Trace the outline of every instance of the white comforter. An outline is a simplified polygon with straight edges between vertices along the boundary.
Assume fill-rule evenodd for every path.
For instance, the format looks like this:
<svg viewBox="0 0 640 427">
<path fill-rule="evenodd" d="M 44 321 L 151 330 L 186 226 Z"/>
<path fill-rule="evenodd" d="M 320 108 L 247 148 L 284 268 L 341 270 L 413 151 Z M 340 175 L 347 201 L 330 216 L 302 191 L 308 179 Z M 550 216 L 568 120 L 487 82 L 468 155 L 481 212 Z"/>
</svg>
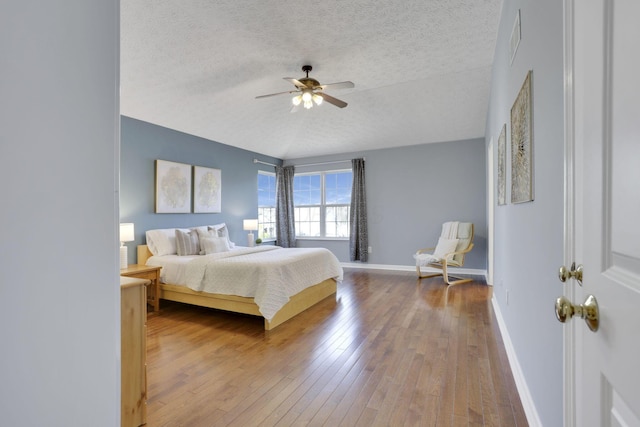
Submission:
<svg viewBox="0 0 640 427">
<path fill-rule="evenodd" d="M 189 262 L 186 271 L 186 285 L 192 290 L 247 297 L 253 297 L 261 313 L 267 320 L 271 320 L 277 311 L 288 302 L 290 297 L 311 286 L 330 278 L 342 281 L 343 271 L 336 257 L 329 250 L 322 248 L 283 248 L 271 246 L 260 246 L 251 248 L 238 248 L 231 251 L 201 256 Z"/>
</svg>

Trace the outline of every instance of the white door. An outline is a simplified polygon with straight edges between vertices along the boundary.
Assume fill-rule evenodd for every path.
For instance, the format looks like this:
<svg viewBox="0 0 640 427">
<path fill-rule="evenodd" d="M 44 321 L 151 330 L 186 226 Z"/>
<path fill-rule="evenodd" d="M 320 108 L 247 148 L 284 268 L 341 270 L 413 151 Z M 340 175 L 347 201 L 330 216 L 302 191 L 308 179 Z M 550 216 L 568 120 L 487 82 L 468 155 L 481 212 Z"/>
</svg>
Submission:
<svg viewBox="0 0 640 427">
<path fill-rule="evenodd" d="M 573 426 L 640 426 L 640 21 L 640 0 L 565 0 L 565 58 L 567 117 L 567 168 L 568 184 L 566 262 L 584 265 L 583 285 L 579 286 L 576 280 L 567 280 L 564 290 L 566 297 L 576 304 L 580 304 L 590 295 L 594 295 L 599 307 L 599 329 L 595 332 L 590 331 L 584 321 L 576 316 L 565 324 L 565 424 Z"/>
</svg>

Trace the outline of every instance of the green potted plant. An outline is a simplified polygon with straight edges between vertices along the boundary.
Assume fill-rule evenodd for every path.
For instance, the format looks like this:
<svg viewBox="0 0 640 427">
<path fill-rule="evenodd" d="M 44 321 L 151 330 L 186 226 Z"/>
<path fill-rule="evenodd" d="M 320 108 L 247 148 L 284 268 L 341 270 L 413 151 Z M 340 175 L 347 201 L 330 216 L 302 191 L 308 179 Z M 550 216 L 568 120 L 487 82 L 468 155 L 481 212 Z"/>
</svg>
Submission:
<svg viewBox="0 0 640 427">
<path fill-rule="evenodd" d="M 262 243 L 262 239 L 261 238 L 257 238 L 255 241 L 256 245 L 260 245 Z"/>
</svg>

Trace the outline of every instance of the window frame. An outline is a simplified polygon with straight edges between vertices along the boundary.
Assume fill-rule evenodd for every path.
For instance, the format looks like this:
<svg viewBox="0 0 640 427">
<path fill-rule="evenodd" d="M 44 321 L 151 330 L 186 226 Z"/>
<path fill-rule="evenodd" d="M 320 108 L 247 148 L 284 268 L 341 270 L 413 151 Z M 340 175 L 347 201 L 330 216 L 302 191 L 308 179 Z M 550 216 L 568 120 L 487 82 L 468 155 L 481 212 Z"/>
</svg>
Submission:
<svg viewBox="0 0 640 427">
<path fill-rule="evenodd" d="M 276 212 L 277 199 L 276 176 L 275 172 L 271 172 L 259 170 L 256 178 L 257 192 L 257 201 L 258 203 L 257 208 L 258 228 L 256 238 L 261 238 L 263 242 L 274 242 L 277 238 L 277 227 Z M 262 175 L 273 178 L 274 188 L 274 202 L 273 206 L 260 206 L 260 196 L 259 198 L 260 187 L 259 183 L 260 175 Z M 262 237 L 259 229 L 263 229 L 265 223 L 260 221 L 265 217 L 265 213 L 260 211 L 265 209 L 272 209 L 271 217 L 274 221 L 267 223 L 273 225 L 273 233 L 272 237 Z"/>
<path fill-rule="evenodd" d="M 300 176 L 307 176 L 320 175 L 320 204 L 311 204 L 299 205 L 295 204 L 295 196 L 294 201 L 296 239 L 307 240 L 322 240 L 349 241 L 350 225 L 349 217 L 351 206 L 351 194 L 348 203 L 326 203 L 326 175 L 333 174 L 337 174 L 347 172 L 351 173 L 351 182 L 353 182 L 353 172 L 352 168 L 337 169 L 317 171 L 302 172 L 294 174 L 294 178 Z M 347 207 L 347 233 L 345 237 L 335 236 L 327 236 L 326 223 L 327 209 L 331 207 Z M 303 236 L 298 233 L 298 225 L 300 221 L 298 213 L 300 208 L 314 208 L 319 207 L 319 216 L 320 236 Z M 294 189 L 295 192 L 295 184 Z"/>
</svg>

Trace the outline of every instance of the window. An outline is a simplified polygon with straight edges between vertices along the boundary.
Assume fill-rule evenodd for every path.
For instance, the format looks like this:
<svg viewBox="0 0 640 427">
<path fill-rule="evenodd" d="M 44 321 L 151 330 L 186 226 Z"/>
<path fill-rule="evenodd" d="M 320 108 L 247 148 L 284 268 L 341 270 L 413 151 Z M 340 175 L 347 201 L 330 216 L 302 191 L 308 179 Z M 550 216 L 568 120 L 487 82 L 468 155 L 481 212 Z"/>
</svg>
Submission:
<svg viewBox="0 0 640 427">
<path fill-rule="evenodd" d="M 276 239 L 276 178 L 274 173 L 259 171 L 258 174 L 258 228 L 257 237 L 263 240 Z"/>
<path fill-rule="evenodd" d="M 315 173 L 296 174 L 294 178 L 294 202 L 296 237 L 305 237 L 349 238 L 349 214 L 351 198 L 352 170 L 345 171 L 331 171 Z"/>
</svg>

